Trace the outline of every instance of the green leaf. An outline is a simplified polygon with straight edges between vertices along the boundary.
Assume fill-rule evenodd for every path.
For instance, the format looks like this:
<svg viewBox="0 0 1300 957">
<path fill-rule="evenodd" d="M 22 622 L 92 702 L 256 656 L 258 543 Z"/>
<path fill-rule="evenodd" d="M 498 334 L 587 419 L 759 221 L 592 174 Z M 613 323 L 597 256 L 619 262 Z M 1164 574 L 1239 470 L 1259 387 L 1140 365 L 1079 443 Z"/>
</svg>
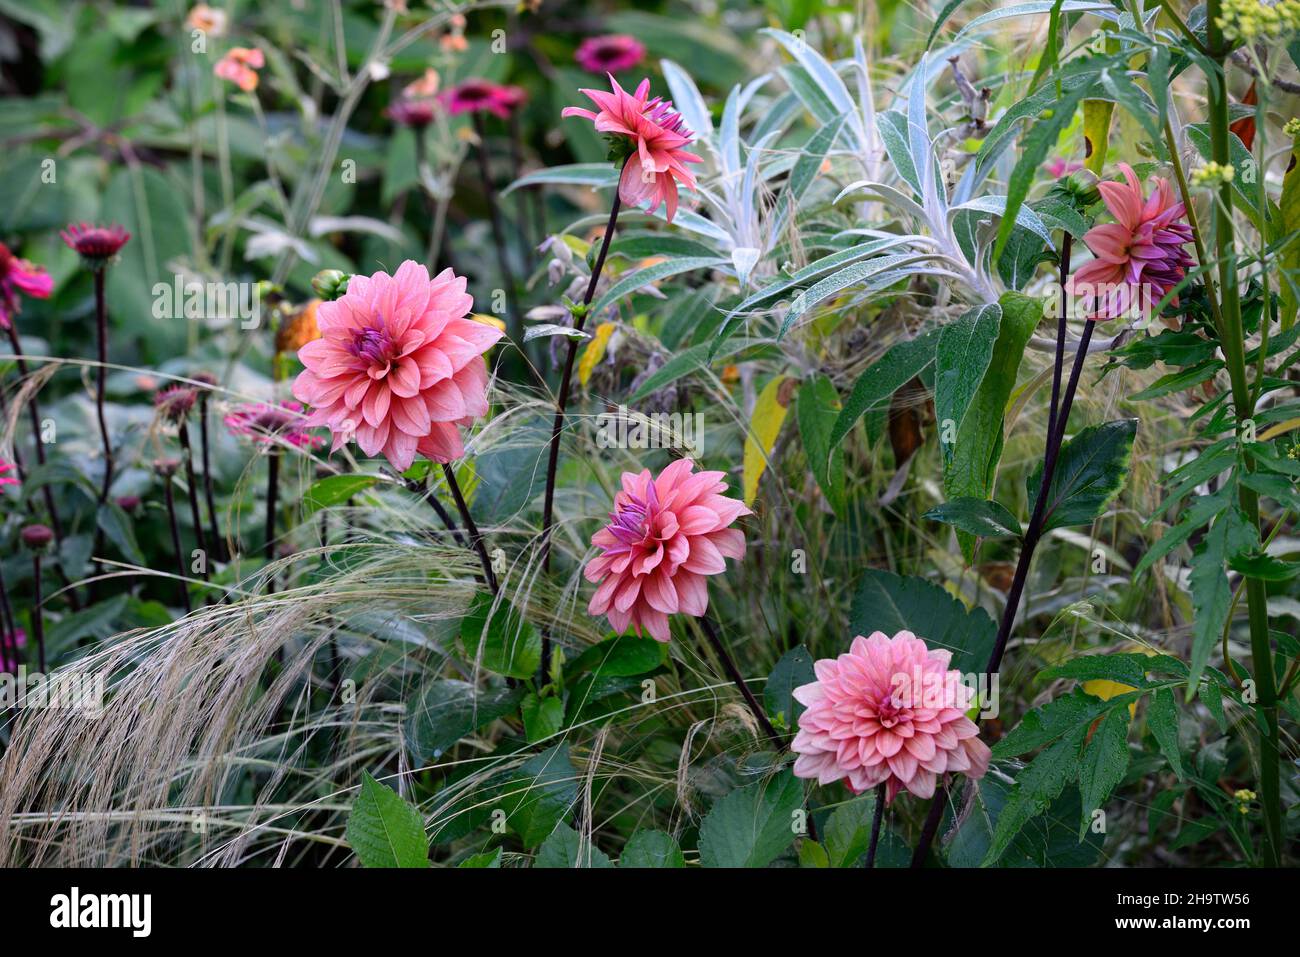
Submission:
<svg viewBox="0 0 1300 957">
<path fill-rule="evenodd" d="M 348 474 L 329 476 L 313 483 L 308 489 L 303 500 L 304 519 L 322 508 L 341 504 L 359 492 L 371 487 L 377 483 L 378 477 L 367 475 Z"/>
<path fill-rule="evenodd" d="M 564 702 L 559 696 L 538 697 L 535 693 L 530 692 L 525 697 L 521 706 L 521 714 L 524 724 L 526 740 L 531 744 L 548 738 L 559 732 L 563 728 Z"/>
<path fill-rule="evenodd" d="M 458 868 L 470 868 L 499 869 L 501 865 L 502 848 L 498 847 L 488 852 L 471 855 L 459 863 Z"/>
<path fill-rule="evenodd" d="M 114 503 L 109 502 L 99 506 L 98 515 L 98 526 L 128 560 L 138 565 L 144 565 L 146 560 L 136 541 L 132 522 L 121 507 Z"/>
<path fill-rule="evenodd" d="M 484 668 L 495 673 L 518 678 L 532 677 L 540 665 L 542 640 L 539 632 L 532 624 L 522 617 L 514 606 L 504 602 L 493 610 L 495 598 L 480 592 L 475 597 L 469 610 L 461 622 L 460 635 L 468 654 Z"/>
<path fill-rule="evenodd" d="M 572 763 L 567 744 L 559 744 L 531 758 L 510 774 L 501 786 L 496 805 L 505 811 L 508 825 L 516 832 L 525 847 L 536 847 L 554 832 L 558 823 L 567 816 L 578 799 L 577 772 Z"/>
<path fill-rule="evenodd" d="M 810 839 L 806 839 L 800 842 L 798 849 L 798 856 L 801 867 L 807 868 L 822 869 L 830 867 L 829 858 L 826 850 L 817 842 Z"/>
<path fill-rule="evenodd" d="M 584 848 L 579 834 L 567 824 L 560 822 L 540 847 L 534 863 L 535 868 L 609 868 L 613 865 L 608 857 L 590 842 Z"/>
<path fill-rule="evenodd" d="M 832 449 L 838 446 L 863 414 L 876 407 L 886 405 L 895 392 L 933 362 L 940 330 L 933 329 L 915 338 L 895 344 L 878 360 L 865 370 L 858 379 L 844 408 L 835 421 L 829 440 Z"/>
<path fill-rule="evenodd" d="M 1097 861 L 1102 839 L 1100 835 L 1088 831 L 1083 842 L 1079 841 L 1075 825 L 1081 812 L 1078 788 L 1070 786 L 1049 805 L 1046 812 L 1028 821 L 996 860 L 998 867 L 1085 867 Z M 995 830 L 1014 785 L 1014 776 L 1024 771 L 1018 762 L 1000 762 L 991 766 L 986 774 L 973 784 L 973 800 L 970 812 L 965 815 L 945 847 L 947 861 L 950 867 L 969 868 L 980 866 L 990 849 Z"/>
<path fill-rule="evenodd" d="M 850 610 L 850 635 L 868 636 L 877 630 L 889 635 L 906 629 L 923 638 L 931 648 L 941 648 L 952 652 L 950 668 L 966 673 L 982 671 L 992 650 L 997 628 L 994 622 L 982 608 L 967 609 L 962 603 L 939 586 L 920 578 L 899 576 L 887 571 L 867 568 L 859 581 Z"/>
<path fill-rule="evenodd" d="M 700 826 L 699 851 L 701 864 L 706 867 L 753 868 L 767 866 L 793 842 L 795 814 L 803 805 L 803 787 L 788 769 L 770 778 L 735 790 L 716 801 Z"/>
<path fill-rule="evenodd" d="M 514 712 L 519 705 L 524 690 L 504 688 L 479 692 L 471 683 L 453 679 L 437 679 L 425 685 L 405 722 L 405 735 L 412 758 L 421 764 L 436 760 L 462 738 L 498 719 Z"/>
<path fill-rule="evenodd" d="M 823 829 L 823 838 L 829 866 L 835 868 L 849 868 L 858 866 L 868 849 L 876 799 L 875 790 L 835 809 L 829 817 Z"/>
<path fill-rule="evenodd" d="M 1086 732 L 1086 726 L 1080 726 L 1046 749 L 1018 774 L 1010 795 L 999 817 L 982 866 L 990 866 L 996 862 L 1029 820 L 1042 813 L 1079 774 L 1079 748 Z"/>
<path fill-rule="evenodd" d="M 1004 412 L 1014 386 L 1025 347 L 1042 314 L 1042 302 L 1008 291 L 999 301 L 1002 308 L 1002 319 L 992 358 L 982 381 L 968 407 L 944 472 L 944 488 L 948 498 L 971 497 L 983 500 L 990 499 L 1002 449 Z M 962 552 L 968 563 L 974 560 L 974 537 L 959 531 Z"/>
<path fill-rule="evenodd" d="M 586 671 L 605 677 L 642 675 L 651 672 L 665 663 L 668 646 L 651 638 L 628 634 L 614 637 L 589 647 L 579 656 L 565 665 L 566 677 L 574 678 Z"/>
<path fill-rule="evenodd" d="M 800 385 L 796 399 L 796 417 L 810 468 L 830 507 L 837 517 L 845 519 L 847 507 L 844 484 L 843 449 L 839 446 L 831 447 L 830 436 L 840 410 L 839 397 L 830 379 L 821 373 Z"/>
<path fill-rule="evenodd" d="M 1127 706 L 1112 708 L 1104 717 L 1086 746 L 1079 772 L 1079 786 L 1082 802 L 1082 814 L 1079 832 L 1081 840 L 1091 824 L 1093 812 L 1102 806 L 1123 778 L 1129 763 L 1127 736 L 1129 718 Z"/>
<path fill-rule="evenodd" d="M 1147 713 L 1147 723 L 1160 748 L 1180 781 L 1184 778 L 1179 741 L 1179 715 L 1172 689 L 1164 688 L 1156 691 L 1148 704 Z"/>
<path fill-rule="evenodd" d="M 951 435 L 955 441 L 968 408 L 990 364 L 1001 321 L 1001 307 L 996 304 L 985 304 L 971 309 L 941 330 L 937 345 L 934 395 L 935 413 L 941 436 Z M 943 443 L 945 458 L 951 454 L 951 444 Z"/>
<path fill-rule="evenodd" d="M 553 166 L 530 173 L 513 182 L 501 192 L 502 198 L 517 189 L 541 184 L 589 186 L 595 188 L 611 187 L 617 184 L 620 175 L 618 170 L 609 161 L 600 163 L 583 163 Z"/>
<path fill-rule="evenodd" d="M 1019 521 L 1003 506 L 995 501 L 986 501 L 971 497 L 959 497 L 930 509 L 922 517 L 935 521 L 948 524 L 979 538 L 1019 537 L 1023 534 Z"/>
<path fill-rule="evenodd" d="M 1138 420 L 1127 419 L 1086 427 L 1062 446 L 1048 490 L 1043 522 L 1043 532 L 1060 527 L 1090 524 L 1103 513 L 1106 507 L 1120 492 L 1127 477 Z M 1035 505 L 1042 478 L 1041 462 L 1028 480 L 1031 511 Z"/>
<path fill-rule="evenodd" d="M 642 829 L 635 832 L 627 842 L 619 859 L 619 868 L 684 868 L 684 859 L 677 841 L 668 833 L 657 830 Z"/>
<path fill-rule="evenodd" d="M 803 645 L 799 645 L 784 654 L 773 669 L 764 688 L 764 703 L 767 713 L 777 725 L 794 729 L 799 716 L 804 710 L 804 706 L 794 699 L 793 692 L 796 688 L 816 681 L 812 655 Z"/>
<path fill-rule="evenodd" d="M 715 350 L 712 342 L 698 344 L 678 353 L 644 381 L 628 400 L 629 404 L 638 402 L 647 396 L 680 378 L 757 344 L 758 340 L 744 339 L 729 340 Z"/>
<path fill-rule="evenodd" d="M 1226 572 L 1227 558 L 1249 543 L 1248 522 L 1236 507 L 1227 509 L 1218 516 L 1192 558 L 1189 579 L 1193 607 L 1192 636 L 1188 689 L 1189 699 L 1207 663 L 1211 652 L 1219 643 L 1229 612 L 1232 590 Z"/>
<path fill-rule="evenodd" d="M 1020 755 L 1077 732 L 1084 733 L 1093 721 L 1114 707 L 1126 707 L 1142 695 L 1141 691 L 1120 694 L 1105 700 L 1084 692 L 1081 688 L 1075 688 L 1070 694 L 1061 696 L 1046 704 L 1027 713 L 1019 724 L 992 747 L 993 756 L 998 759 Z"/>
<path fill-rule="evenodd" d="M 369 774 L 363 771 L 363 782 L 347 819 L 346 836 L 349 844 L 363 865 L 368 868 L 428 868 L 428 844 L 421 815 L 415 807 L 403 799 L 391 788 L 378 782 Z"/>
<path fill-rule="evenodd" d="M 587 314 L 596 315 L 606 308 L 637 289 L 648 284 L 683 273 L 727 264 L 729 260 L 714 256 L 708 257 L 686 257 L 669 259 L 624 275 L 614 282 L 591 306 Z"/>
<path fill-rule="evenodd" d="M 1169 667 L 1165 662 L 1175 662 L 1180 668 L 1182 663 L 1165 656 L 1154 657 L 1138 653 L 1123 653 L 1119 654 L 1097 654 L 1075 657 L 1041 672 L 1038 677 L 1043 680 L 1066 678 L 1078 681 L 1106 680 L 1141 688 L 1146 684 L 1146 672 L 1156 669 L 1158 663 L 1162 669 Z"/>
</svg>

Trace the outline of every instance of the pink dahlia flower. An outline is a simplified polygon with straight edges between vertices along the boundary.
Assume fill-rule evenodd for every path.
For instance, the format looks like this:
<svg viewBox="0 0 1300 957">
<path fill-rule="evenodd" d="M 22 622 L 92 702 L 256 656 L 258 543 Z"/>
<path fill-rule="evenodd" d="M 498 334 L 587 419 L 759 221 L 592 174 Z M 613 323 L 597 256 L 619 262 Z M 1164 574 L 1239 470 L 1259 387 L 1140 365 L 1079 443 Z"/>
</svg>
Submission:
<svg viewBox="0 0 1300 957">
<path fill-rule="evenodd" d="M 1093 227 L 1082 238 L 1096 258 L 1077 269 L 1067 285 L 1071 293 L 1081 296 L 1088 319 L 1110 319 L 1129 314 L 1133 308 L 1149 311 L 1184 278 L 1186 268 L 1195 264 L 1183 246 L 1194 239 L 1189 225 L 1181 221 L 1186 207 L 1176 199 L 1168 180 L 1154 178 L 1154 191 L 1146 199 L 1132 167 L 1119 164 L 1127 183 L 1103 181 L 1097 187 L 1116 222 Z"/>
<path fill-rule="evenodd" d="M 0 459 L 0 489 L 7 485 L 19 485 L 19 479 L 6 473 L 16 472 L 16 464 L 11 462 Z"/>
<path fill-rule="evenodd" d="M 797 757 L 793 773 L 826 785 L 842 778 L 856 794 L 885 782 L 887 801 L 904 789 L 921 798 L 933 797 L 939 776 L 949 772 L 963 772 L 971 779 L 986 774 L 991 751 L 977 736 L 978 728 L 964 713 L 972 704 L 976 692 L 960 681 L 960 672 L 949 670 L 950 652 L 930 650 L 923 640 L 904 630 L 891 638 L 880 632 L 854 639 L 847 654 L 814 662 L 816 681 L 794 689 L 793 697 L 807 707 L 798 720 L 799 730 L 791 746 Z"/>
<path fill-rule="evenodd" d="M 576 50 L 575 60 L 582 69 L 595 74 L 618 73 L 636 68 L 642 63 L 645 55 L 645 47 L 631 35 L 607 35 L 585 38 Z"/>
<path fill-rule="evenodd" d="M 303 406 L 296 402 L 285 401 L 277 404 L 269 403 L 252 403 L 239 406 L 225 416 L 223 420 L 231 434 L 253 440 L 254 444 L 267 446 L 285 444 L 298 448 L 316 449 L 324 445 L 324 439 L 314 435 L 307 429 Z"/>
<path fill-rule="evenodd" d="M 1057 157 L 1049 163 L 1045 164 L 1045 169 L 1049 176 L 1055 179 L 1060 179 L 1072 173 L 1083 169 L 1084 163 L 1077 161 L 1071 161 L 1061 157 Z"/>
<path fill-rule="evenodd" d="M 619 195 L 623 202 L 637 207 L 649 202 L 647 210 L 654 213 L 662 204 L 666 207 L 666 218 L 671 222 L 678 207 L 678 182 L 692 189 L 696 186 L 694 176 L 684 164 L 702 162 L 701 158 L 684 150 L 694 135 L 684 124 L 680 115 L 673 110 L 671 102 L 660 98 L 648 99 L 650 82 L 644 78 L 631 96 L 622 89 L 612 75 L 608 75 L 613 92 L 587 89 L 580 90 L 599 107 L 599 113 L 577 107 L 567 107 L 561 112 L 564 117 L 577 116 L 593 120 L 596 131 L 629 138 L 630 152 L 619 181 Z"/>
<path fill-rule="evenodd" d="M 588 581 L 599 584 L 587 610 L 593 615 L 606 615 L 612 627 L 621 632 L 631 624 L 639 636 L 642 628 L 658 641 L 667 642 L 670 636 L 667 616 L 678 612 L 699 617 L 707 612 L 708 596 L 705 577 L 725 571 L 724 558 L 743 559 L 745 550 L 744 532 L 729 527 L 739 517 L 752 513 L 741 502 L 720 494 L 727 489 L 723 471 L 694 472 L 691 459 L 678 459 L 668 466 L 653 480 L 649 471 L 622 474 L 622 490 L 616 496 L 610 524 L 593 535 L 592 543 L 603 551 L 583 569 Z"/>
<path fill-rule="evenodd" d="M 293 385 L 294 396 L 315 408 L 306 425 L 328 425 L 334 436 L 333 452 L 353 438 L 368 456 L 383 454 L 400 473 L 410 467 L 417 452 L 433 461 L 446 463 L 465 454 L 459 428 L 488 413 L 486 365 L 482 357 L 504 334 L 496 327 L 466 317 L 474 302 L 465 292 L 466 280 L 447 269 L 431 280 L 425 267 L 409 259 L 392 275 L 352 276 L 344 296 L 318 306 L 317 318 L 322 337 L 304 345 L 297 353 L 305 368 Z"/>
<path fill-rule="evenodd" d="M 470 78 L 444 91 L 438 98 L 451 115 L 487 111 L 503 119 L 509 118 L 509 108 L 500 95 L 503 88 L 498 84 L 481 78 Z"/>
<path fill-rule="evenodd" d="M 17 298 L 19 294 L 41 299 L 49 298 L 53 288 L 52 279 L 44 268 L 17 257 L 4 244 L 0 242 L 0 329 L 8 329 L 10 324 L 9 314 L 17 309 Z"/>
</svg>

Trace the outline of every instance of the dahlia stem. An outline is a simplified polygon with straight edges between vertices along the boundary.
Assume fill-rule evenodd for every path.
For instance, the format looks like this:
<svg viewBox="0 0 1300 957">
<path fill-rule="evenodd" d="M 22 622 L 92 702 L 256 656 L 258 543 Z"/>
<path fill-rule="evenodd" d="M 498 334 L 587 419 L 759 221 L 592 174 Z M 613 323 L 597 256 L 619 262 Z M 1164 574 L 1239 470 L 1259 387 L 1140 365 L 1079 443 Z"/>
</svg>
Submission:
<svg viewBox="0 0 1300 957">
<path fill-rule="evenodd" d="M 96 396 L 96 412 L 104 453 L 104 476 L 98 504 L 102 505 L 107 501 L 113 476 L 113 458 L 109 434 L 104 410 L 107 370 L 107 343 L 108 331 L 105 292 L 105 268 L 101 266 L 93 271 L 97 329 L 98 369 Z"/>
<path fill-rule="evenodd" d="M 209 553 L 201 520 L 198 502 L 199 493 L 195 475 L 193 452 L 190 441 L 187 423 L 183 420 L 179 424 L 179 441 L 184 454 L 189 503 L 197 544 L 202 556 L 202 577 L 206 582 L 209 578 L 208 565 Z"/>
<path fill-rule="evenodd" d="M 10 602 L 2 567 L 0 567 L 0 632 L 7 634 L 13 633 L 16 629 L 17 625 Z M 16 652 L 16 639 L 14 648 Z"/>
<path fill-rule="evenodd" d="M 204 478 L 204 492 L 209 523 L 209 536 L 214 553 L 213 560 L 223 560 L 225 556 L 224 544 L 219 533 L 216 508 L 214 498 L 214 485 L 210 459 L 210 448 L 208 418 L 207 411 L 208 391 L 201 391 L 199 399 L 200 440 Z"/>
<path fill-rule="evenodd" d="M 273 446 L 268 448 L 268 480 L 266 496 L 265 540 L 264 549 L 264 557 L 269 566 L 274 558 L 276 531 L 276 512 L 278 504 L 279 467 L 280 451 Z M 268 594 L 275 592 L 274 574 L 268 580 Z"/>
<path fill-rule="evenodd" d="M 721 639 L 712 621 L 706 616 L 701 616 L 699 620 L 707 639 L 720 660 L 729 678 L 741 693 L 753 715 L 762 729 L 779 751 L 785 750 L 785 743 L 766 715 L 763 709 L 749 688 Z"/>
<path fill-rule="evenodd" d="M 477 554 L 481 564 L 486 582 L 494 595 L 499 594 L 499 584 L 489 558 L 483 538 L 476 525 L 469 510 L 455 476 L 454 471 L 449 463 L 443 463 L 443 473 L 470 539 L 470 544 Z"/>
<path fill-rule="evenodd" d="M 183 602 L 187 613 L 193 611 L 186 581 L 187 575 L 184 561 L 172 487 L 172 475 L 163 475 L 163 482 L 164 493 L 177 569 L 180 579 L 179 583 Z"/>
<path fill-rule="evenodd" d="M 517 308 L 516 289 L 512 271 L 509 265 L 503 226 L 496 194 L 492 181 L 487 147 L 486 126 L 480 113 L 473 112 L 474 128 L 479 141 L 476 151 L 482 184 L 489 209 L 492 234 L 497 253 L 499 267 L 507 295 L 507 315 L 513 340 L 522 347 L 522 325 Z"/>
<path fill-rule="evenodd" d="M 1087 320 L 1079 341 L 1071 373 L 1058 409 L 1050 415 L 1041 478 L 1033 512 L 1026 531 L 992 651 L 984 670 L 990 676 L 998 672 L 1018 611 L 1029 569 L 1045 523 L 1047 497 L 1054 474 L 1073 402 L 1096 322 Z M 923 866 L 941 820 L 946 792 L 941 784 L 933 797 L 910 867 L 918 868 Z M 1068 276 L 1068 256 L 1062 253 L 1062 298 L 1057 334 L 1056 362 L 1054 370 L 1053 407 L 1057 401 L 1063 362 L 1067 307 L 1066 280 Z M 1063 244 L 1063 251 L 1068 253 L 1068 246 Z"/>
<path fill-rule="evenodd" d="M 420 484 L 412 481 L 407 484 L 408 490 L 418 493 L 421 497 L 427 500 L 445 527 L 452 535 L 459 546 L 466 547 L 466 543 L 453 519 L 439 500 L 431 487 L 426 484 Z"/>
<path fill-rule="evenodd" d="M 1279 758 L 1280 748 L 1277 689 L 1269 632 L 1265 583 L 1257 577 L 1245 576 L 1252 661 L 1257 690 L 1260 767 L 1259 793 L 1264 816 L 1264 833 L 1258 860 L 1263 865 L 1280 867 L 1283 843 Z M 1219 269 L 1221 308 L 1220 340 L 1230 378 L 1234 411 L 1238 424 L 1253 419 L 1255 403 L 1247 377 L 1232 214 L 1234 199 L 1232 184 L 1223 182 L 1213 209 L 1214 238 Z M 1206 75 L 1210 85 L 1209 112 L 1212 161 L 1226 166 L 1231 163 L 1226 63 L 1230 50 L 1219 23 L 1222 13 L 1222 0 L 1208 0 L 1206 11 L 1206 44 L 1217 67 L 1217 75 Z M 1259 537 L 1261 522 L 1257 492 L 1239 483 L 1239 505 Z M 1246 471 L 1254 471 L 1254 458 L 1248 443 L 1241 443 L 1242 456 Z"/>
<path fill-rule="evenodd" d="M 551 538 L 553 519 L 553 508 L 560 439 L 564 426 L 571 382 L 577 349 L 577 339 L 568 337 L 568 346 L 559 389 L 556 395 L 556 408 L 550 442 L 543 510 L 541 545 L 543 570 L 550 573 Z M 616 190 L 602 242 L 582 304 L 582 309 L 577 311 L 575 329 L 581 333 L 587 317 L 587 308 L 591 304 L 616 228 L 621 200 Z M 544 677 L 549 671 L 551 645 L 549 635 L 544 632 L 542 642 L 541 672 Z"/>
<path fill-rule="evenodd" d="M 43 624 L 42 565 L 42 556 L 40 550 L 33 552 L 33 606 L 30 616 L 38 648 L 38 666 L 41 673 L 46 674 L 46 654 Z M 16 636 L 14 642 L 16 650 Z"/>
<path fill-rule="evenodd" d="M 869 844 L 865 864 L 865 869 L 871 869 L 874 865 L 882 823 L 884 806 L 886 798 L 886 786 L 883 782 L 875 788 L 875 804 Z"/>
<path fill-rule="evenodd" d="M 1048 437 L 1054 434 L 1059 410 L 1059 403 L 1064 357 L 1064 352 L 1067 324 L 1067 296 L 1066 287 L 1070 270 L 1072 239 L 1071 233 L 1064 232 L 1059 267 L 1061 291 L 1061 299 L 1059 311 L 1051 397 L 1049 410 Z"/>
</svg>

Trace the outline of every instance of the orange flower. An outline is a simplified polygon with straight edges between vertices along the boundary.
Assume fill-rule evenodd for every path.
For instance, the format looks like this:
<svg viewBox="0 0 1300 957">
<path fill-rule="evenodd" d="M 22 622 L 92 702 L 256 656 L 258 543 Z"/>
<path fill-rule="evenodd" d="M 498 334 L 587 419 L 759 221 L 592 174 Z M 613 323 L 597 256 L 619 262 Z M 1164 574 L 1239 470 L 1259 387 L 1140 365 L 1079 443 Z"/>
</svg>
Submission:
<svg viewBox="0 0 1300 957">
<path fill-rule="evenodd" d="M 295 353 L 308 343 L 322 337 L 317 322 L 317 309 L 322 300 L 312 299 L 297 311 L 287 314 L 282 320 L 276 335 L 275 350 L 281 353 Z"/>
<path fill-rule="evenodd" d="M 265 61 L 262 51 L 257 48 L 233 47 L 214 67 L 214 74 L 220 78 L 236 83 L 242 91 L 251 93 L 257 88 L 259 80 L 256 70 L 264 66 Z"/>
<path fill-rule="evenodd" d="M 220 9 L 215 9 L 205 4 L 200 3 L 189 12 L 186 23 L 191 29 L 200 31 L 216 38 L 224 34 L 227 22 L 227 15 L 225 11 Z"/>
</svg>

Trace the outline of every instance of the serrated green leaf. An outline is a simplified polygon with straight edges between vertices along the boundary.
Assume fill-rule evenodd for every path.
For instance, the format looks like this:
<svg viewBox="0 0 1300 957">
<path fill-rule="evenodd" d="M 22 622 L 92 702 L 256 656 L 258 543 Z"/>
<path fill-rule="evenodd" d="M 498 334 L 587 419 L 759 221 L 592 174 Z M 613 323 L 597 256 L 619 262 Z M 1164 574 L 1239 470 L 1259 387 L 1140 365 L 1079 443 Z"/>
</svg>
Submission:
<svg viewBox="0 0 1300 957">
<path fill-rule="evenodd" d="M 1081 840 L 1092 822 L 1092 813 L 1103 805 L 1108 797 L 1123 778 L 1129 764 L 1129 750 L 1127 741 L 1128 721 L 1128 708 L 1122 706 L 1111 709 L 1103 718 L 1085 748 L 1079 772 L 1079 786 L 1083 808 L 1079 832 Z"/>
<path fill-rule="evenodd" d="M 933 362 L 940 330 L 933 329 L 915 338 L 897 343 L 860 375 L 830 434 L 831 449 L 838 447 L 862 415 L 878 406 L 886 405 L 895 392 Z"/>
<path fill-rule="evenodd" d="M 347 841 L 366 868 L 414 867 L 428 868 L 428 844 L 420 812 L 389 787 L 380 783 L 363 770 L 362 784 L 349 814 L 346 829 Z"/>
<path fill-rule="evenodd" d="M 1001 307 L 995 303 L 977 306 L 942 328 L 937 342 L 934 396 L 936 417 L 941 435 L 950 435 L 955 438 L 990 363 L 1001 322 Z M 951 454 L 951 444 L 943 443 L 945 458 Z"/>
<path fill-rule="evenodd" d="M 699 849 L 701 864 L 706 867 L 763 868 L 782 853 L 794 839 L 795 813 L 803 806 L 803 787 L 788 769 L 770 778 L 735 790 L 716 801 L 700 826 Z"/>
<path fill-rule="evenodd" d="M 619 868 L 684 868 L 684 858 L 676 840 L 665 831 L 642 829 L 634 833 L 628 840 L 618 861 Z"/>
<path fill-rule="evenodd" d="M 1036 757 L 1018 776 L 1009 798 L 1000 815 L 987 852 L 981 866 L 990 866 L 994 864 L 1029 820 L 1043 812 L 1079 774 L 1079 748 L 1086 733 L 1086 726 L 1081 726 L 1062 737 Z"/>
<path fill-rule="evenodd" d="M 843 449 L 839 446 L 831 447 L 830 436 L 840 411 L 839 397 L 832 382 L 827 376 L 818 374 L 801 385 L 796 396 L 796 417 L 809 466 L 833 512 L 840 518 L 845 518 L 847 504 L 844 485 Z"/>
<path fill-rule="evenodd" d="M 1179 741 L 1179 717 L 1177 707 L 1172 689 L 1165 688 L 1156 690 L 1149 703 L 1147 710 L 1147 723 L 1160 748 L 1180 781 L 1184 778 Z"/>
<path fill-rule="evenodd" d="M 1062 446 L 1047 493 L 1047 502 L 1043 518 L 1043 532 L 1056 528 L 1089 524 L 1099 517 L 1108 505 L 1120 492 L 1127 478 L 1138 419 L 1126 419 L 1085 428 Z M 1030 508 L 1034 507 L 1042 478 L 1041 463 L 1029 477 Z"/>
<path fill-rule="evenodd" d="M 607 856 L 590 842 L 584 847 L 579 834 L 567 824 L 560 822 L 542 844 L 535 859 L 534 868 L 609 868 L 614 866 Z"/>
<path fill-rule="evenodd" d="M 767 713 L 778 726 L 794 728 L 799 717 L 805 707 L 793 698 L 793 690 L 816 680 L 813 668 L 813 657 L 806 647 L 799 645 L 784 654 L 773 669 L 764 687 L 764 702 Z"/>
<path fill-rule="evenodd" d="M 375 476 L 351 474 L 329 476 L 317 481 L 310 486 L 303 499 L 304 518 L 320 509 L 340 504 L 362 491 L 375 485 L 378 480 Z"/>
<path fill-rule="evenodd" d="M 1020 537 L 1022 533 L 1020 523 L 1006 508 L 995 501 L 986 501 L 970 497 L 959 497 L 930 509 L 921 517 L 950 525 L 967 533 L 980 538 Z"/>
</svg>

